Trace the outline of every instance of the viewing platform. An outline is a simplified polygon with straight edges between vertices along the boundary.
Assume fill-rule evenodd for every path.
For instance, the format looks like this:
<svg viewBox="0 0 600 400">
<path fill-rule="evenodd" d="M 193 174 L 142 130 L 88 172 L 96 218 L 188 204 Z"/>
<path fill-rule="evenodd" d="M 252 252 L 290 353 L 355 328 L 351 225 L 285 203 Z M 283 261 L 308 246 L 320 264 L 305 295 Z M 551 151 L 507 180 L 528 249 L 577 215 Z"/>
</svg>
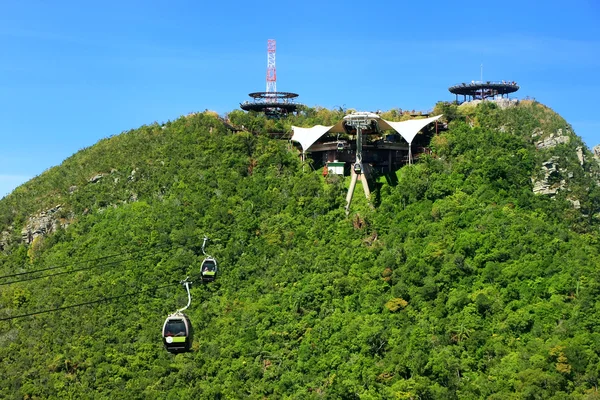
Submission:
<svg viewBox="0 0 600 400">
<path fill-rule="evenodd" d="M 462 83 L 449 87 L 450 92 L 456 95 L 456 101 L 458 104 L 458 96 L 463 95 L 463 102 L 473 100 L 482 100 L 488 98 L 508 97 L 509 94 L 518 91 L 520 87 L 513 81 L 488 81 L 484 82 L 480 81 L 471 81 L 471 83 Z"/>
<path fill-rule="evenodd" d="M 245 111 L 250 111 L 263 112 L 267 115 L 274 116 L 296 112 L 297 110 L 302 104 L 294 102 L 299 95 L 295 93 L 287 92 L 253 92 L 248 95 L 254 100 L 240 103 L 240 107 Z"/>
</svg>

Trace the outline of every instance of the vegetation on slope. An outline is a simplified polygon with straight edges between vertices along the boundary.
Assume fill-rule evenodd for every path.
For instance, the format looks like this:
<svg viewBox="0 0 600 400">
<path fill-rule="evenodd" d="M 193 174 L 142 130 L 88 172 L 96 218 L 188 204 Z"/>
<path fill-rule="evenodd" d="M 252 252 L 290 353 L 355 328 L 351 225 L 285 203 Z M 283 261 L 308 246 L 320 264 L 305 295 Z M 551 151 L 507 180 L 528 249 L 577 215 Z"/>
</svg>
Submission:
<svg viewBox="0 0 600 400">
<path fill-rule="evenodd" d="M 578 138 L 550 149 L 537 149 L 530 133 L 536 128 L 548 133 L 569 125 L 537 102 L 504 110 L 485 103 L 471 110 L 439 103 L 439 107 L 451 120 L 450 129 L 432 140 L 433 154 L 397 171 L 398 185 L 381 184 L 375 210 L 355 202 L 351 216 L 344 216 L 344 181 L 323 182 L 322 175 L 303 166 L 285 141 L 274 141 L 261 133 L 288 129 L 290 125 L 332 124 L 344 111 L 309 110 L 301 116 L 275 121 L 236 111 L 229 114 L 232 123 L 255 132 L 229 133 L 220 120 L 207 112 L 145 127 L 100 141 L 21 187 L 0 202 L 0 231 L 11 226 L 12 241 L 0 255 L 1 276 L 67 264 L 67 274 L 10 284 L 15 278 L 1 279 L 0 318 L 122 295 L 117 301 L 0 322 L 0 393 L 6 398 L 374 398 L 406 399 L 415 398 L 596 398 L 600 370 L 597 297 L 600 291 L 597 212 L 599 204 L 595 164 L 577 161 Z M 211 237 L 207 250 L 218 259 L 222 275 L 211 285 L 193 284 L 189 313 L 195 329 L 194 353 L 172 356 L 162 348 L 159 331 L 166 316 L 186 303 L 185 291 L 176 283 L 187 276 L 198 276 L 203 235 Z M 18 243 L 21 229 L 30 215 L 62 203 L 61 216 L 69 225 L 26 246 Z M 532 194 L 532 180 L 543 161 L 552 156 L 561 157 L 567 186 L 552 199 Z M 576 210 L 568 199 L 576 196 L 582 207 Z M 94 184 L 89 178 L 103 174 Z"/>
</svg>

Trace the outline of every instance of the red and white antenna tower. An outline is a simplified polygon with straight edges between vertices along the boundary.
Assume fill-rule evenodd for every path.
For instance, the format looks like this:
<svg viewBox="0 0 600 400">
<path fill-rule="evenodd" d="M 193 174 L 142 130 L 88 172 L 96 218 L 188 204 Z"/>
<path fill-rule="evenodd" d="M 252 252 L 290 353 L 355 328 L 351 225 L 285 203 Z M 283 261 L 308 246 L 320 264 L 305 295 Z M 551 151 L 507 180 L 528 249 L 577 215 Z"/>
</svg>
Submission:
<svg viewBox="0 0 600 400">
<path fill-rule="evenodd" d="M 267 65 L 266 84 L 266 88 L 267 96 L 270 97 L 275 97 L 277 92 L 276 85 L 276 41 L 273 39 L 268 39 L 267 51 L 268 51 Z"/>
</svg>

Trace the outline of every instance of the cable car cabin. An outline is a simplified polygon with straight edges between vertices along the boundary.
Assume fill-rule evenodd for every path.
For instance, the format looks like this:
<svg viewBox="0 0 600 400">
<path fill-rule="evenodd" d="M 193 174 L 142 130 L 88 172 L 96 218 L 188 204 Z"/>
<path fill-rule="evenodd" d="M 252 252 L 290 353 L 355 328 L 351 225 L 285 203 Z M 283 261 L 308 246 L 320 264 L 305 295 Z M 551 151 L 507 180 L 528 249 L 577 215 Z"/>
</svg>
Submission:
<svg viewBox="0 0 600 400">
<path fill-rule="evenodd" d="M 207 258 L 203 260 L 201 267 L 202 280 L 207 282 L 214 281 L 216 277 L 217 271 L 217 263 L 215 259 L 211 257 L 207 257 Z"/>
<path fill-rule="evenodd" d="M 172 353 L 181 353 L 190 351 L 193 339 L 192 326 L 188 316 L 184 314 L 180 313 L 171 315 L 167 318 L 163 326 L 162 334 L 163 338 L 163 342 L 166 350 Z"/>
</svg>

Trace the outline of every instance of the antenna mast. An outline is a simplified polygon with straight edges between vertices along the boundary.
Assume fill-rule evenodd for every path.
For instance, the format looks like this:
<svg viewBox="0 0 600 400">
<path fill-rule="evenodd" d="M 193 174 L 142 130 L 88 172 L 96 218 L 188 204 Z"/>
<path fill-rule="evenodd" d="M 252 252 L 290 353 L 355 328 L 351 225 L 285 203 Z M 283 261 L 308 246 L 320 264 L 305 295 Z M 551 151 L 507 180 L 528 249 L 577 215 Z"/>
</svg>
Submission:
<svg viewBox="0 0 600 400">
<path fill-rule="evenodd" d="M 273 39 L 268 39 L 267 51 L 268 55 L 267 60 L 266 88 L 267 96 L 270 97 L 276 97 L 276 91 L 277 93 L 276 84 L 276 41 Z"/>
<path fill-rule="evenodd" d="M 276 85 L 276 40 L 272 39 L 268 39 L 267 46 L 267 60 L 266 83 L 266 91 L 249 93 L 249 95 L 253 100 L 240 103 L 240 108 L 247 111 L 263 112 L 269 118 L 279 118 L 298 111 L 298 107 L 302 105 L 294 102 L 298 94 L 290 92 L 278 92 Z"/>
</svg>

